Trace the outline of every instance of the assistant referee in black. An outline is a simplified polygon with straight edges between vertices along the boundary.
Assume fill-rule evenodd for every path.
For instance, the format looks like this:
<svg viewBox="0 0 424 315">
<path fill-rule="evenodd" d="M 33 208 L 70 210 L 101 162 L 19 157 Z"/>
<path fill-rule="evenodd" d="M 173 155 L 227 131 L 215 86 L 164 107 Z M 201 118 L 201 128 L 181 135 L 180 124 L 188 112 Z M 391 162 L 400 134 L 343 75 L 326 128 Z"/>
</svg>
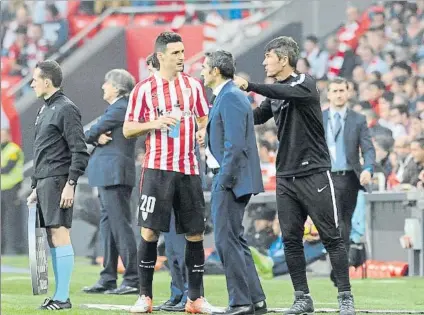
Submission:
<svg viewBox="0 0 424 315">
<path fill-rule="evenodd" d="M 79 178 L 84 172 L 89 160 L 79 108 L 61 91 L 63 74 L 58 62 L 48 60 L 40 63 L 35 68 L 31 85 L 35 92 L 37 97 L 43 99 L 45 103 L 38 112 L 35 123 L 34 156 L 34 174 L 32 178 L 32 185 L 33 191 L 28 198 L 28 204 L 36 202 L 40 221 L 40 226 L 46 229 L 52 260 L 55 279 L 56 289 L 53 297 L 45 300 L 40 309 L 53 310 L 68 309 L 72 307 L 69 297 L 69 288 L 74 262 L 74 253 L 70 237 L 70 230 L 72 221 L 75 187 Z"/>
<path fill-rule="evenodd" d="M 354 303 L 349 278 L 347 253 L 338 226 L 336 199 L 331 174 L 331 160 L 326 142 L 319 96 L 315 79 L 306 74 L 300 74 L 295 71 L 299 50 L 297 43 L 290 37 L 281 36 L 272 40 L 265 46 L 265 57 L 263 62 L 267 76 L 276 79 L 276 84 L 261 84 L 251 83 L 239 77 L 234 80 L 242 90 L 252 91 L 267 97 L 260 106 L 254 110 L 255 124 L 263 124 L 273 117 L 278 127 L 278 138 L 280 142 L 276 161 L 277 175 L 277 203 L 279 220 L 285 247 L 286 260 L 295 291 L 295 302 L 285 314 L 308 314 L 314 311 L 313 301 L 309 293 L 306 275 L 306 267 L 302 240 L 304 229 L 304 222 L 309 214 L 318 230 L 321 239 L 330 257 L 332 266 L 338 280 L 338 299 L 341 315 L 355 315 Z"/>
</svg>

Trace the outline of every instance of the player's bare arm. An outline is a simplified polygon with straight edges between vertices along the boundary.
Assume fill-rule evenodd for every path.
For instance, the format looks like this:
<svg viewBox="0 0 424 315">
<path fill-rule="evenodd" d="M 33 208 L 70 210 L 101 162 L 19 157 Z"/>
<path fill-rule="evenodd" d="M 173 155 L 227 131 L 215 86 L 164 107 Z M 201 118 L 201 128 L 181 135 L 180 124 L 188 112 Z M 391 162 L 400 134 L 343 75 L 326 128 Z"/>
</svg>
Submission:
<svg viewBox="0 0 424 315">
<path fill-rule="evenodd" d="M 196 139 L 200 145 L 204 146 L 205 138 L 206 127 L 208 120 L 208 116 L 203 116 L 205 117 L 198 117 L 197 119 L 197 123 L 199 128 L 197 132 L 196 133 Z"/>
<path fill-rule="evenodd" d="M 169 116 L 162 116 L 155 120 L 147 122 L 142 122 L 128 121 L 124 122 L 123 129 L 123 134 L 127 139 L 144 135 L 154 130 L 163 129 L 170 130 L 171 126 L 175 126 L 177 122 L 176 118 Z"/>
</svg>

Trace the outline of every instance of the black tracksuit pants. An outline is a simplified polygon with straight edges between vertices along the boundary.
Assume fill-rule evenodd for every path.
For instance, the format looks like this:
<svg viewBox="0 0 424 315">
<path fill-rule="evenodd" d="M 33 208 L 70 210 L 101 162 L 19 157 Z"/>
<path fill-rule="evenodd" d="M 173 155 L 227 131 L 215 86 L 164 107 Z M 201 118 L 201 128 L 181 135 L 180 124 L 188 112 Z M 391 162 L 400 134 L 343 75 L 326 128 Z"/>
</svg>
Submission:
<svg viewBox="0 0 424 315">
<path fill-rule="evenodd" d="M 303 247 L 303 243 L 304 223 L 309 215 L 317 228 L 321 239 L 326 249 L 329 254 L 331 263 L 337 279 L 338 291 L 341 292 L 350 291 L 350 285 L 348 267 L 348 258 L 345 246 L 338 225 L 338 212 L 334 186 L 329 170 L 306 176 L 298 177 L 277 177 L 277 203 L 279 220 L 285 247 L 285 255 L 289 271 L 295 291 L 309 292 L 306 276 L 306 265 Z"/>
</svg>

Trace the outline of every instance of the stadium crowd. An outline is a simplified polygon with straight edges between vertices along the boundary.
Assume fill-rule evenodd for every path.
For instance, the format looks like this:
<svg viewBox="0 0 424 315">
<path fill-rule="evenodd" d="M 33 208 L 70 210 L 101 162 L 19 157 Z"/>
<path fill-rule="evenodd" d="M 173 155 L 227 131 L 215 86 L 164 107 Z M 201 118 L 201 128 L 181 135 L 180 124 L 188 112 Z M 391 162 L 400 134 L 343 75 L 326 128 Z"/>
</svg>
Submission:
<svg viewBox="0 0 424 315">
<path fill-rule="evenodd" d="M 44 0 L 36 1 L 12 0 L 1 8 L 1 25 L 0 38 L 2 45 L 1 55 L 2 59 L 2 74 L 7 75 L 24 77 L 32 71 L 37 63 L 47 58 L 57 51 L 69 40 L 108 8 L 115 7 L 134 6 L 187 5 L 195 3 L 195 0 L 145 0 L 141 1 L 117 0 L 104 0 L 84 1 L 74 0 L 70 1 L 60 0 Z M 206 19 L 206 13 L 192 10 L 187 6 L 185 12 L 165 12 L 157 14 L 140 15 L 141 19 L 137 22 L 144 24 L 165 24 L 172 23 L 175 17 L 184 16 L 184 23 L 204 23 Z M 249 12 L 245 10 L 235 9 L 233 10 L 218 11 L 219 15 L 226 20 L 240 19 Z M 237 0 L 224 1 L 218 0 L 212 0 L 211 4 L 218 4 L 224 2 L 237 2 Z"/>
<path fill-rule="evenodd" d="M 424 142 L 422 138 L 424 134 L 424 49 L 423 41 L 424 25 L 423 17 L 424 1 L 418 0 L 414 3 L 403 1 L 390 1 L 380 5 L 371 6 L 361 14 L 357 8 L 349 6 L 346 11 L 346 21 L 336 32 L 321 40 L 314 35 L 307 36 L 303 44 L 303 51 L 297 65 L 298 71 L 311 74 L 318 79 L 318 87 L 320 91 L 323 110 L 329 107 L 326 95 L 328 80 L 336 76 L 342 76 L 350 81 L 350 107 L 366 116 L 377 153 L 377 171 L 384 173 L 386 180 L 386 189 L 409 189 L 417 186 L 421 187 L 424 180 Z M 259 139 L 258 143 L 264 174 L 272 174 L 264 177 L 264 182 L 270 178 L 269 187 L 272 189 L 273 163 L 278 145 L 273 122 L 267 127 L 258 128 Z M 253 108 L 261 102 L 260 96 L 250 95 Z M 420 146 L 412 140 L 420 139 Z"/>
</svg>

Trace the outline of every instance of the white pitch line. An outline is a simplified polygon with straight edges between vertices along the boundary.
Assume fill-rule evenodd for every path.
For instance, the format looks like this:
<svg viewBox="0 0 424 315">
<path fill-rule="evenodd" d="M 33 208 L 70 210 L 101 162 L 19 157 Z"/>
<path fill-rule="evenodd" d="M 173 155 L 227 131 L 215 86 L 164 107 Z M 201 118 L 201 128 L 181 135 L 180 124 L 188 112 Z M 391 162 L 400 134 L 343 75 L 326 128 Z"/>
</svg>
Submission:
<svg viewBox="0 0 424 315">
<path fill-rule="evenodd" d="M 32 279 L 28 276 L 17 276 L 13 277 L 2 277 L 1 282 L 7 281 L 24 280 Z"/>
</svg>

